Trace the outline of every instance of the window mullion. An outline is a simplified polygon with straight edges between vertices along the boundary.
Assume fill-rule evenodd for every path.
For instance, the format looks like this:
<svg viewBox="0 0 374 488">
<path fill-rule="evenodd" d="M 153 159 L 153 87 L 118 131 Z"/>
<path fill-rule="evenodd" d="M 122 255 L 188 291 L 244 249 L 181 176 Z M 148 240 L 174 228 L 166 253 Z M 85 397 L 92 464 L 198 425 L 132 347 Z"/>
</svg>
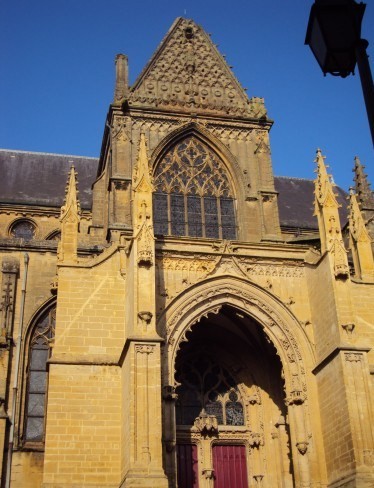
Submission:
<svg viewBox="0 0 374 488">
<path fill-rule="evenodd" d="M 223 237 L 222 227 L 221 210 L 220 198 L 218 196 L 216 197 L 217 203 L 217 207 L 218 233 L 220 239 L 224 238 Z"/>
</svg>

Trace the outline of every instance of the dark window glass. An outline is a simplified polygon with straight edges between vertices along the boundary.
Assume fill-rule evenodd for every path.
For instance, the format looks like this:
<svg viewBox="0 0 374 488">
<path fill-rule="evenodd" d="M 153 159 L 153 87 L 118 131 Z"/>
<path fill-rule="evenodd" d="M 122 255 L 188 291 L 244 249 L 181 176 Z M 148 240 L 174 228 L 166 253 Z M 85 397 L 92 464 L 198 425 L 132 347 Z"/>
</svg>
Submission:
<svg viewBox="0 0 374 488">
<path fill-rule="evenodd" d="M 217 419 L 218 424 L 222 425 L 223 423 L 224 425 L 223 416 L 223 411 L 222 404 L 219 400 L 215 402 L 208 402 L 205 407 L 206 413 L 209 415 L 214 415 Z"/>
<path fill-rule="evenodd" d="M 219 238 L 218 212 L 217 207 L 217 202 L 216 198 L 212 197 L 204 197 L 205 225 L 206 237 L 211 238 Z"/>
<path fill-rule="evenodd" d="M 202 237 L 202 225 L 201 202 L 201 198 L 197 196 L 188 196 L 187 199 L 188 224 L 188 235 L 194 237 Z"/>
<path fill-rule="evenodd" d="M 35 326 L 30 339 L 29 354 L 29 358 L 26 407 L 25 421 L 26 425 L 25 430 L 25 440 L 32 442 L 39 442 L 44 440 L 45 411 L 46 405 L 47 381 L 47 362 L 50 355 L 50 344 L 54 337 L 55 321 L 55 307 L 39 319 Z"/>
<path fill-rule="evenodd" d="M 177 235 L 182 236 L 186 235 L 185 228 L 185 215 L 184 200 L 184 196 L 180 194 L 171 194 L 170 198 L 171 212 L 171 231 L 172 235 Z"/>
<path fill-rule="evenodd" d="M 167 194 L 161 193 L 156 193 L 153 195 L 153 199 L 154 227 L 154 233 L 157 235 L 168 235 L 168 198 Z"/>
<path fill-rule="evenodd" d="M 18 238 L 22 238 L 26 241 L 32 240 L 34 238 L 35 232 L 35 227 L 33 223 L 29 221 L 25 220 L 24 222 L 23 220 L 14 224 L 11 230 L 11 233 L 12 237 Z"/>
<path fill-rule="evenodd" d="M 229 425 L 244 425 L 244 416 L 242 404 L 239 402 L 227 402 L 226 405 L 226 424 Z"/>
<path fill-rule="evenodd" d="M 236 239 L 235 218 L 234 207 L 234 203 L 233 199 L 229 198 L 221 198 L 220 200 L 221 214 L 222 238 L 227 239 Z"/>
<path fill-rule="evenodd" d="M 226 369 L 222 367 L 206 355 L 197 354 L 196 356 L 187 358 L 181 365 L 177 367 L 176 379 L 180 385 L 177 389 L 178 399 L 176 405 L 176 416 L 177 424 L 182 425 L 193 425 L 195 419 L 201 415 L 204 409 L 207 415 L 214 415 L 217 419 L 218 423 L 222 425 L 244 425 L 244 416 L 242 403 L 238 401 L 239 397 L 239 391 L 236 386 L 233 378 Z"/>
</svg>

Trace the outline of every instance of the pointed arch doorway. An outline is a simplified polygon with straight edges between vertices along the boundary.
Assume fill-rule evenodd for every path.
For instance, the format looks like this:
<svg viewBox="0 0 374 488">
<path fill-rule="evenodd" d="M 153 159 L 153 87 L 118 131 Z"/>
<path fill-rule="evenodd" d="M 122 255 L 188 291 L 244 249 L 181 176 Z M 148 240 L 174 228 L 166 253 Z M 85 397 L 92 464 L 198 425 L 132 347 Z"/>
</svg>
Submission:
<svg viewBox="0 0 374 488">
<path fill-rule="evenodd" d="M 274 347 L 256 321 L 233 307 L 226 305 L 217 313 L 212 313 L 202 319 L 192 327 L 176 356 L 175 370 L 176 388 L 176 444 L 177 488 L 242 488 L 278 486 L 288 488 L 294 486 L 287 422 L 287 410 L 284 399 L 284 387 L 281 364 Z"/>
</svg>

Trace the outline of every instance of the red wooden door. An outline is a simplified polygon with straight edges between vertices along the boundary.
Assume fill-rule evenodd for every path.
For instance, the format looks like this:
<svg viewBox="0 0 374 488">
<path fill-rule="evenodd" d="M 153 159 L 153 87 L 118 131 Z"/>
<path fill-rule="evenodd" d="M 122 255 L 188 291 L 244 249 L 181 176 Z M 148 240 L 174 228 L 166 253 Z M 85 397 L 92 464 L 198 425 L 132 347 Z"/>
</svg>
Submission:
<svg viewBox="0 0 374 488">
<path fill-rule="evenodd" d="M 178 488 L 198 488 L 198 467 L 197 450 L 197 446 L 192 444 L 177 444 L 177 484 Z"/>
<path fill-rule="evenodd" d="M 215 445 L 213 448 L 213 464 L 215 477 L 214 488 L 248 488 L 248 481 L 245 446 L 235 445 Z"/>
</svg>

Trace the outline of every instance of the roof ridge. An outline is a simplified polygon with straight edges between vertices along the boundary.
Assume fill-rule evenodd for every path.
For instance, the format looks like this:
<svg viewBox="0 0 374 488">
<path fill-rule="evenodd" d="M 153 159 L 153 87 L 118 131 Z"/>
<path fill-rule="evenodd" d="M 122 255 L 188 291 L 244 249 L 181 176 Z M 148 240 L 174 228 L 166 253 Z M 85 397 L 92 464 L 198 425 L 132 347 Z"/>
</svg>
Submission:
<svg viewBox="0 0 374 488">
<path fill-rule="evenodd" d="M 19 154 L 19 153 L 24 154 L 46 155 L 51 156 L 60 156 L 74 158 L 79 158 L 88 159 L 99 160 L 99 157 L 92 157 L 86 156 L 74 155 L 58 153 L 50 153 L 46 152 L 28 151 L 20 150 L 6 149 L 0 148 L 0 152 L 9 152 Z"/>
<path fill-rule="evenodd" d="M 310 178 L 295 177 L 291 176 L 278 176 L 274 175 L 274 178 L 282 178 L 287 179 L 298 180 L 309 181 L 314 182 L 314 179 Z"/>
</svg>

